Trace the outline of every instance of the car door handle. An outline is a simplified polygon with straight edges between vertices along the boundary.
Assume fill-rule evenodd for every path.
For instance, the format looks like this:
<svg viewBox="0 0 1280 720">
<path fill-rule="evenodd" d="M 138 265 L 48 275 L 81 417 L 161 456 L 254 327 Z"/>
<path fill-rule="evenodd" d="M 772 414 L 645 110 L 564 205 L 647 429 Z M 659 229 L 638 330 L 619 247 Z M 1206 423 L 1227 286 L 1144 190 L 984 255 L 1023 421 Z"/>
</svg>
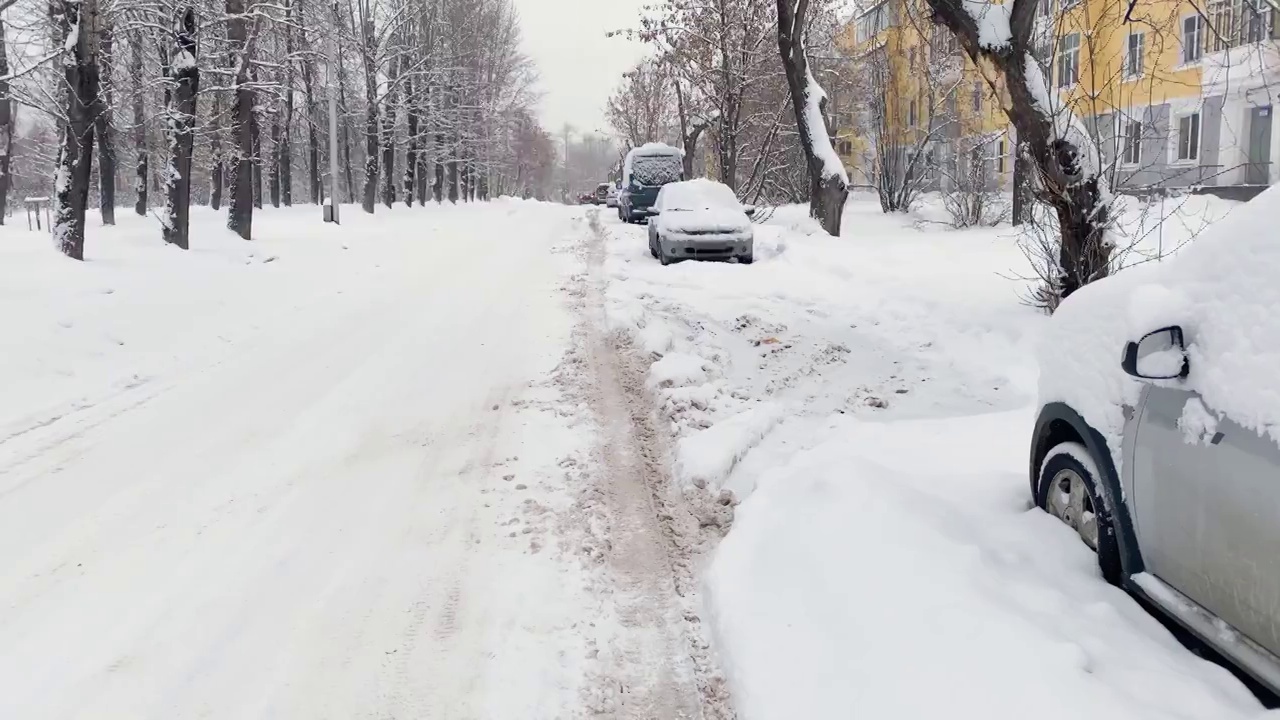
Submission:
<svg viewBox="0 0 1280 720">
<path fill-rule="evenodd" d="M 1210 441 L 1210 445 L 1217 445 L 1225 438 L 1224 433 L 1219 431 L 1214 434 Z"/>
</svg>

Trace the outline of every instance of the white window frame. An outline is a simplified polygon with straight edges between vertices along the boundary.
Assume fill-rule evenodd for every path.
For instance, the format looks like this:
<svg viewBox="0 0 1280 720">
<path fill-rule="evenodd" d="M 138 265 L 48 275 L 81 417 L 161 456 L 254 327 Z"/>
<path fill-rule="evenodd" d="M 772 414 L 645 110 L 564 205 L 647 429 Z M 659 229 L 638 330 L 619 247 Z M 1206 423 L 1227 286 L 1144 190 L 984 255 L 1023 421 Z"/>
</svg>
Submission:
<svg viewBox="0 0 1280 720">
<path fill-rule="evenodd" d="M 1056 87 L 1060 90 L 1068 89 L 1079 82 L 1079 68 L 1080 46 L 1081 37 L 1080 33 L 1069 33 L 1060 38 L 1055 60 Z M 1069 63 L 1065 60 L 1068 52 L 1067 47 L 1067 39 L 1072 39 L 1074 43 L 1070 50 L 1071 59 Z M 1069 83 L 1065 71 L 1069 68 L 1071 72 Z"/>
<path fill-rule="evenodd" d="M 912 97 L 909 102 L 908 111 L 908 127 L 913 128 L 917 127 L 918 117 L 918 98 Z"/>
<path fill-rule="evenodd" d="M 1127 116 L 1120 116 L 1120 166 L 1128 168 L 1132 168 L 1140 166 L 1142 162 L 1142 153 L 1143 135 L 1146 128 L 1143 120 Z M 1130 130 L 1133 125 L 1137 125 L 1137 137 L 1136 142 L 1132 147 L 1135 152 L 1130 153 Z"/>
<path fill-rule="evenodd" d="M 973 93 L 971 100 L 971 105 L 974 115 L 980 115 L 983 111 L 983 102 L 984 88 L 981 80 L 974 82 Z"/>
<path fill-rule="evenodd" d="M 1170 145 L 1170 164 L 1185 165 L 1198 165 L 1203 152 L 1204 120 L 1203 112 L 1198 107 L 1197 109 L 1174 113 L 1171 118 L 1171 126 L 1173 130 L 1174 140 Z M 1182 120 L 1196 116 L 1195 127 L 1196 134 L 1195 141 L 1195 157 L 1181 158 L 1182 132 Z"/>
<path fill-rule="evenodd" d="M 996 151 L 995 155 L 996 165 L 996 174 L 1002 176 L 1006 173 L 1005 146 L 1005 139 L 1002 137 L 997 139 L 996 144 Z"/>
<path fill-rule="evenodd" d="M 1179 54 L 1179 67 L 1191 67 L 1201 64 L 1204 52 L 1206 24 L 1204 18 L 1198 13 L 1192 13 L 1179 18 L 1179 37 L 1180 41 Z M 1188 36 L 1186 32 L 1187 21 L 1191 19 L 1195 20 L 1196 28 L 1194 44 L 1194 58 L 1187 59 Z"/>
<path fill-rule="evenodd" d="M 1144 75 L 1145 67 L 1145 32 L 1131 32 L 1126 37 L 1125 43 L 1123 75 L 1126 82 L 1138 79 Z M 1134 55 L 1136 45 L 1136 59 Z"/>
</svg>

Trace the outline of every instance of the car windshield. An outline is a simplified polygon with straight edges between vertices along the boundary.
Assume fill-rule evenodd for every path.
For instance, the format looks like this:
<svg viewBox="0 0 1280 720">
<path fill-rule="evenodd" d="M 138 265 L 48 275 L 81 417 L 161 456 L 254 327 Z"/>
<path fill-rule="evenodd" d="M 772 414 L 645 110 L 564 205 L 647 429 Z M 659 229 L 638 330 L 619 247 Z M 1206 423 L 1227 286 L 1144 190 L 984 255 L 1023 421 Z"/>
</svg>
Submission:
<svg viewBox="0 0 1280 720">
<path fill-rule="evenodd" d="M 687 211 L 722 208 L 735 209 L 741 206 L 731 188 L 723 184 L 709 181 L 694 181 L 669 185 L 663 188 L 662 210 Z"/>
<path fill-rule="evenodd" d="M 676 155 L 663 154 L 659 155 L 637 156 L 632 159 L 631 166 L 631 178 L 634 183 L 646 186 L 656 186 L 679 181 L 683 170 L 683 163 L 681 158 Z"/>
</svg>

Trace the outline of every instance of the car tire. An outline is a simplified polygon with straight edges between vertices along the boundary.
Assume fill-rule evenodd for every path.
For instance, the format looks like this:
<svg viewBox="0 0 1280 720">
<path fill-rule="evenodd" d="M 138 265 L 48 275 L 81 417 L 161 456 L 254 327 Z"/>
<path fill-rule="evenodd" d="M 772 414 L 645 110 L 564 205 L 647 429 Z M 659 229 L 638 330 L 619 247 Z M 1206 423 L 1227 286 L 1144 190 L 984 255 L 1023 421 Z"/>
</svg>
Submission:
<svg viewBox="0 0 1280 720">
<path fill-rule="evenodd" d="M 1041 465 L 1038 481 L 1036 503 L 1041 509 L 1073 529 L 1084 543 L 1096 551 L 1101 574 L 1108 583 L 1119 586 L 1123 578 L 1123 571 L 1114 524 L 1110 511 L 1101 498 L 1098 464 L 1084 445 L 1077 442 L 1063 442 L 1050 449 Z"/>
<path fill-rule="evenodd" d="M 754 259 L 752 252 L 744 255 L 738 256 L 738 263 L 741 264 L 748 265 L 752 264 Z"/>
<path fill-rule="evenodd" d="M 659 257 L 659 243 L 655 242 L 654 238 L 651 235 L 649 243 L 649 249 L 652 256 L 656 259 Z"/>
<path fill-rule="evenodd" d="M 659 243 L 657 256 L 662 266 L 667 266 L 673 263 L 674 259 L 663 249 Z"/>
</svg>

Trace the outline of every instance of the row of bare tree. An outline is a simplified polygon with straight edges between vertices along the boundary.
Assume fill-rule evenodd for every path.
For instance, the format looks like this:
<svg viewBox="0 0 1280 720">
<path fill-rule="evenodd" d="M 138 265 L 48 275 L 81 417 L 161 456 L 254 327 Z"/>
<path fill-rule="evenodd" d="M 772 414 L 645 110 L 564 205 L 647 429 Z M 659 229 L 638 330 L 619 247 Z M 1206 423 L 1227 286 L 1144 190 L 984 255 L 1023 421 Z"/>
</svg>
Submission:
<svg viewBox="0 0 1280 720">
<path fill-rule="evenodd" d="M 96 200 L 104 223 L 113 224 L 119 184 L 139 215 L 156 211 L 166 241 L 186 248 L 191 199 L 227 210 L 227 227 L 251 239 L 254 208 L 321 201 L 336 187 L 337 202 L 357 202 L 370 214 L 378 204 L 470 201 L 501 194 L 551 197 L 557 158 L 554 140 L 535 118 L 534 67 L 520 51 L 520 26 L 510 0 L 10 0 L 10 15 L 28 19 L 5 28 L 0 48 L 0 218 L 14 177 L 9 169 L 17 106 L 31 158 L 22 165 L 27 188 L 54 187 L 55 243 L 70 257 L 83 259 L 85 213 Z M 330 142 L 327 103 L 330 93 L 338 95 L 337 150 L 341 177 L 327 178 Z M 132 158 L 132 183 L 121 183 L 117 157 Z M 163 208 L 152 208 L 151 193 L 162 195 Z"/>
</svg>

